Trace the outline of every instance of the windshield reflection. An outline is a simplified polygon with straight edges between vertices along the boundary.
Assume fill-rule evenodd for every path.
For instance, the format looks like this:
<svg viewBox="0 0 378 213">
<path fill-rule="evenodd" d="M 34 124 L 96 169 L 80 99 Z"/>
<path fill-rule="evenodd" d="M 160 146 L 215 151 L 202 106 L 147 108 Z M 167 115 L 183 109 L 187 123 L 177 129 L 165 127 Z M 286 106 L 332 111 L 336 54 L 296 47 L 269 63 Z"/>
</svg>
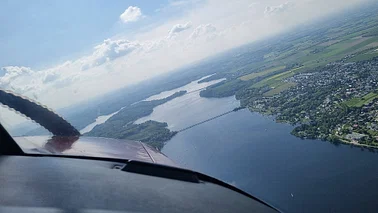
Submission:
<svg viewBox="0 0 378 213">
<path fill-rule="evenodd" d="M 53 136 L 52 138 L 48 140 L 48 141 L 44 146 L 45 149 L 52 153 L 62 153 L 67 150 L 69 150 L 71 149 L 73 144 L 79 139 L 79 136 L 64 137 L 60 136 Z"/>
</svg>

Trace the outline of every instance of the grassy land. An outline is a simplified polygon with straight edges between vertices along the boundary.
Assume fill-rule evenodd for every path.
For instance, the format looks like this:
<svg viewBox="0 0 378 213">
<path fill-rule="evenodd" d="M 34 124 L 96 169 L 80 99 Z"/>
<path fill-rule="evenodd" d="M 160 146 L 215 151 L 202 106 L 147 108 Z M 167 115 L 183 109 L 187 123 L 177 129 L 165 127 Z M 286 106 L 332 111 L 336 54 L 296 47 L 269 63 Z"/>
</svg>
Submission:
<svg viewBox="0 0 378 213">
<path fill-rule="evenodd" d="M 261 72 L 252 73 L 244 76 L 240 77 L 240 80 L 245 81 L 251 80 L 256 78 L 259 77 L 265 76 L 272 73 L 282 70 L 286 68 L 286 66 L 277 66 L 279 67 L 274 67 L 263 71 Z"/>
<path fill-rule="evenodd" d="M 371 44 L 373 44 L 378 41 L 378 37 L 365 37 L 363 38 L 367 39 L 358 44 L 342 52 L 345 53 L 349 53 L 347 54 L 354 53 L 355 53 L 369 48 Z"/>
<path fill-rule="evenodd" d="M 297 59 L 301 61 L 301 63 L 309 68 L 313 68 L 318 66 L 322 66 L 330 62 L 342 59 L 343 58 L 348 55 L 353 54 L 364 49 L 369 48 L 369 45 L 377 41 L 378 37 L 373 37 L 371 38 L 365 37 L 361 38 L 355 38 L 347 39 L 324 48 L 320 45 L 319 45 L 303 52 L 307 52 L 306 56 Z M 318 48 L 321 48 L 315 53 L 310 53 Z"/>
<path fill-rule="evenodd" d="M 264 95 L 269 96 L 279 93 L 282 90 L 288 89 L 289 85 L 285 84 L 284 80 L 298 73 L 310 72 L 316 68 L 324 66 L 329 63 L 341 60 L 345 62 L 351 61 L 352 62 L 364 60 L 368 60 L 378 55 L 378 35 L 376 34 L 378 27 L 378 15 L 375 13 L 368 17 L 365 12 L 363 18 L 357 18 L 352 21 L 348 20 L 328 28 L 323 33 L 315 32 L 306 32 L 306 34 L 299 32 L 294 32 L 289 36 L 281 40 L 277 43 L 258 45 L 257 49 L 247 54 L 239 54 L 240 58 L 236 64 L 230 69 L 226 71 L 229 76 L 227 81 L 212 87 L 201 93 L 205 97 L 224 97 L 234 95 L 236 91 L 246 88 L 261 88 L 266 87 L 271 88 L 271 91 L 265 91 Z M 288 67 L 298 67 L 293 69 L 289 70 Z M 254 61 L 257 58 L 263 59 Z M 262 55 L 263 57 L 257 57 Z"/>
<path fill-rule="evenodd" d="M 276 95 L 282 92 L 291 88 L 292 87 L 296 86 L 296 83 L 288 82 L 284 82 L 284 83 L 273 89 L 263 94 L 264 96 L 268 97 Z"/>
<path fill-rule="evenodd" d="M 378 36 L 370 37 L 362 37 L 362 34 L 368 32 L 368 29 L 361 32 L 353 33 L 353 36 L 349 35 L 342 35 L 335 40 L 328 42 L 326 47 L 324 41 L 313 45 L 307 43 L 294 45 L 295 47 L 282 52 L 271 52 L 265 61 L 253 64 L 243 67 L 244 71 L 247 66 L 252 73 L 242 75 L 238 79 L 230 81 L 211 89 L 213 91 L 203 92 L 204 97 L 224 97 L 228 95 L 233 95 L 237 89 L 242 87 L 237 84 L 241 83 L 248 87 L 253 88 L 269 87 L 273 89 L 263 94 L 266 96 L 272 96 L 290 88 L 293 85 L 285 84 L 284 80 L 298 73 L 307 72 L 317 67 L 325 66 L 328 63 L 343 59 L 346 56 L 353 56 L 347 60 L 352 62 L 370 59 L 378 55 L 378 52 L 375 47 L 378 40 Z M 279 64 L 290 64 L 296 63 L 304 65 L 285 72 L 287 67 Z M 253 72 L 263 67 L 268 65 L 272 68 L 259 72 Z M 302 49 L 295 49 L 300 47 Z"/>
<path fill-rule="evenodd" d="M 367 53 L 358 55 L 348 60 L 348 62 L 354 62 L 366 60 L 369 60 L 373 58 L 378 56 L 378 51 L 374 53 Z"/>
<path fill-rule="evenodd" d="M 369 32 L 363 34 L 364 37 L 377 36 L 378 36 L 378 28 L 372 28 L 374 29 L 369 29 Z"/>
<path fill-rule="evenodd" d="M 353 98 L 349 100 L 344 102 L 348 107 L 362 107 L 364 105 L 368 104 L 375 99 L 378 98 L 378 94 L 376 93 L 370 93 L 361 98 Z"/>
<path fill-rule="evenodd" d="M 356 38 L 355 37 L 351 38 L 345 39 L 339 42 L 331 43 L 328 47 L 324 48 L 324 43 L 319 44 L 306 49 L 293 55 L 289 57 L 282 62 L 291 61 L 291 58 L 296 58 L 305 66 L 297 68 L 284 72 L 278 74 L 264 79 L 250 87 L 254 88 L 258 88 L 266 86 L 273 87 L 280 87 L 283 79 L 293 76 L 294 74 L 306 71 L 306 70 L 325 65 L 333 61 L 339 60 L 346 56 L 346 55 L 354 53 L 358 50 L 364 49 L 370 45 L 378 40 L 378 37 L 366 37 Z M 281 70 L 280 67 L 276 67 L 259 73 L 253 73 L 243 76 L 239 79 L 246 80 L 255 79 L 255 78 L 264 76 L 270 73 Z M 378 56 L 378 52 L 370 52 L 363 54 L 357 54 L 350 60 L 353 61 L 366 60 Z M 272 93 L 266 92 L 268 96 L 274 93 L 279 90 L 272 91 Z M 313 53 L 316 49 L 319 52 Z"/>
<path fill-rule="evenodd" d="M 258 88 L 266 86 L 275 87 L 279 86 L 279 84 L 282 80 L 292 76 L 302 70 L 305 67 L 299 67 L 282 73 L 280 73 L 265 79 L 251 86 L 253 88 Z"/>
</svg>

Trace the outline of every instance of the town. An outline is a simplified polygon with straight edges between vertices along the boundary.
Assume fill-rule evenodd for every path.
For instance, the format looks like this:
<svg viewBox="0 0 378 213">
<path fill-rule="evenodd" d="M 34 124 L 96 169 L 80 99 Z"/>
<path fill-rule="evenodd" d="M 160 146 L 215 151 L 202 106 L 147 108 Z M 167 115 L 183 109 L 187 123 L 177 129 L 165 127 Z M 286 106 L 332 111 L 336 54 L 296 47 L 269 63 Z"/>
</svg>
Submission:
<svg viewBox="0 0 378 213">
<path fill-rule="evenodd" d="M 376 89 L 378 81 L 378 57 L 367 61 L 351 62 L 346 62 L 346 59 L 336 62 L 330 63 L 311 72 L 300 73 L 284 80 L 286 83 L 290 83 L 294 86 L 289 89 L 271 97 L 261 96 L 255 95 L 252 101 L 247 101 L 247 105 L 251 110 L 269 114 L 277 115 L 276 120 L 280 122 L 288 122 L 297 126 L 291 133 L 302 138 L 318 139 L 327 140 L 333 142 L 343 142 L 359 145 L 378 146 L 378 93 Z"/>
</svg>

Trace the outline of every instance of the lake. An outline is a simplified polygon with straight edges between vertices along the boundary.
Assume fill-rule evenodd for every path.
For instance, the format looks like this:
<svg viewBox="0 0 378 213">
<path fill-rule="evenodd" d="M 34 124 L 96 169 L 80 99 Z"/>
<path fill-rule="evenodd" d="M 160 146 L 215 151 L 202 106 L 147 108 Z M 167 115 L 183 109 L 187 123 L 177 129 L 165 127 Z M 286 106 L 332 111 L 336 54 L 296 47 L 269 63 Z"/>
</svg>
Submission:
<svg viewBox="0 0 378 213">
<path fill-rule="evenodd" d="M 170 110 L 171 113 L 175 113 L 178 118 L 187 120 L 189 122 L 194 122 L 202 117 L 192 117 L 191 115 L 196 114 L 193 110 L 189 111 L 188 110 L 189 114 L 185 114 L 181 113 L 181 110 L 176 107 L 180 102 L 197 99 L 197 101 L 208 102 L 214 103 L 218 102 L 223 105 L 226 109 L 229 106 L 224 106 L 225 100 L 217 100 L 203 99 L 199 97 L 200 90 L 205 88 L 209 86 L 220 82 L 226 79 L 221 79 L 207 82 L 199 83 L 198 82 L 213 75 L 208 75 L 197 80 L 193 81 L 188 84 L 178 88 L 171 90 L 162 92 L 156 95 L 151 96 L 146 99 L 139 101 L 149 101 L 167 98 L 177 92 L 182 91 L 187 91 L 187 95 L 175 99 L 170 102 L 160 106 L 154 108 L 154 112 L 150 115 L 137 120 L 133 123 L 139 124 L 143 123 L 149 120 L 164 120 L 167 110 Z M 122 109 L 110 114 L 97 117 L 95 121 L 79 131 L 82 134 L 89 132 L 96 126 L 104 123 L 111 117 L 121 111 L 124 107 L 120 108 Z M 169 122 L 170 125 L 169 128 L 175 130 L 181 127 L 182 122 L 178 122 L 177 126 L 171 119 Z M 230 97 L 229 102 L 233 102 L 233 105 L 238 106 L 239 102 L 231 98 Z M 203 103 L 202 106 L 213 106 L 213 104 L 209 104 Z M 209 115 L 216 115 L 216 111 Z M 180 117 L 180 115 L 187 115 L 184 117 Z M 131 105 L 138 103 L 137 101 Z M 222 108 L 220 111 L 224 110 Z M 194 118 L 194 120 L 190 119 Z M 203 113 L 200 114 L 204 115 Z"/>
<path fill-rule="evenodd" d="M 199 89 L 215 84 L 223 80 L 224 79 L 202 83 L 197 83 L 199 80 L 191 82 L 191 83 L 180 88 L 162 93 L 152 97 L 161 99 L 167 97 L 175 92 L 186 90 L 187 94 L 176 98 L 154 108 L 152 113 L 148 116 L 138 119 L 133 123 L 140 124 L 149 120 L 153 120 L 167 123 L 170 130 L 177 131 L 184 128 L 220 114 L 231 110 L 236 107 L 240 106 L 240 102 L 233 97 L 219 99 L 217 98 L 213 98 L 209 99 L 200 97 L 199 93 L 200 93 Z M 170 116 L 166 116 L 168 112 Z M 147 100 L 154 100 L 150 98 Z"/>
<path fill-rule="evenodd" d="M 213 176 L 238 187 L 250 193 L 287 212 L 369 212 L 378 206 L 376 199 L 378 195 L 378 154 L 370 152 L 365 149 L 343 145 L 337 146 L 327 142 L 312 140 L 302 140 L 290 134 L 292 127 L 286 124 L 276 124 L 272 118 L 263 116 L 257 113 L 251 113 L 247 109 L 227 115 L 180 133 L 170 140 L 163 149 L 163 153 L 182 166 Z"/>
<path fill-rule="evenodd" d="M 272 117 L 265 116 L 245 110 L 241 110 L 226 115 L 179 133 L 167 142 L 162 152 L 180 165 L 215 177 L 236 186 L 286 212 L 376 212 L 378 205 L 376 199 L 378 195 L 378 154 L 367 150 L 347 145 L 334 145 L 328 142 L 313 140 L 302 140 L 291 135 L 292 125 L 275 123 Z M 166 122 L 171 130 L 177 130 L 230 110 L 240 104 L 234 97 L 215 99 L 200 98 L 198 91 L 178 98 L 157 107 L 151 115 L 141 119 L 140 121 L 152 119 L 157 121 Z"/>
<path fill-rule="evenodd" d="M 121 109 L 115 112 L 108 115 L 103 115 L 96 118 L 95 122 L 92 123 L 88 125 L 84 128 L 80 130 L 80 133 L 83 134 L 90 132 L 96 125 L 102 124 L 106 122 L 109 118 L 116 114 L 121 110 L 124 108 L 121 108 Z"/>
</svg>

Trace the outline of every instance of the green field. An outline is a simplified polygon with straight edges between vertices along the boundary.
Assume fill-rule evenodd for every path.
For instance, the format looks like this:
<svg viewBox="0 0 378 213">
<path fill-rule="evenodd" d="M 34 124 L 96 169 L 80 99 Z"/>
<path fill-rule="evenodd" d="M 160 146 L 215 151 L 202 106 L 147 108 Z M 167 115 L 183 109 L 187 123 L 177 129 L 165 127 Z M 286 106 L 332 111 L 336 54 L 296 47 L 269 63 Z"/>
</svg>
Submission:
<svg viewBox="0 0 378 213">
<path fill-rule="evenodd" d="M 353 57 L 349 59 L 348 58 L 348 62 L 355 62 L 360 61 L 369 60 L 375 57 L 378 57 L 378 47 L 372 47 L 372 48 L 365 50 L 362 51 L 357 54 Z"/>
<path fill-rule="evenodd" d="M 244 87 L 237 84 L 243 84 L 250 88 L 256 88 L 269 87 L 273 89 L 263 94 L 266 96 L 273 96 L 287 89 L 283 80 L 288 78 L 298 73 L 305 72 L 310 72 L 315 68 L 324 66 L 329 63 L 337 61 L 349 56 L 347 61 L 354 62 L 364 60 L 368 60 L 378 56 L 378 36 L 371 36 L 367 37 L 362 35 L 373 29 L 369 28 L 357 32 L 358 26 L 355 32 L 340 35 L 332 40 L 313 42 L 306 41 L 301 39 L 295 40 L 285 45 L 292 46 L 288 48 L 284 45 L 284 50 L 270 52 L 264 56 L 264 61 L 254 63 L 250 63 L 230 71 L 230 73 L 243 73 L 237 79 L 231 80 L 212 89 L 214 97 L 223 97 L 234 93 L 239 88 Z M 286 71 L 286 69 L 293 65 L 299 67 Z M 354 102 L 359 102 L 359 100 L 354 100 L 348 105 L 355 106 Z M 244 70 L 250 70 L 251 72 L 246 74 Z M 269 69 L 263 68 L 270 67 Z M 258 70 L 264 70 L 259 72 Z"/>
<path fill-rule="evenodd" d="M 342 60 L 345 62 L 353 62 L 371 59 L 378 56 L 378 34 L 376 33 L 378 28 L 378 15 L 375 14 L 369 17 L 364 16 L 363 21 L 359 18 L 349 21 L 342 21 L 342 24 L 338 23 L 326 29 L 322 29 L 322 34 L 317 31 L 302 33 L 300 31 L 291 33 L 290 35 L 276 43 L 258 45 L 254 46 L 254 50 L 240 55 L 238 61 L 229 69 L 224 69 L 227 77 L 227 81 L 221 84 L 214 86 L 201 94 L 205 97 L 225 97 L 228 95 L 233 95 L 238 91 L 245 88 L 257 89 L 262 87 L 264 96 L 271 96 L 276 94 L 283 90 L 287 89 L 284 80 L 299 73 L 316 71 L 317 68 L 322 67 L 332 62 Z M 268 86 L 270 91 L 266 92 Z"/>
<path fill-rule="evenodd" d="M 362 107 L 364 105 L 368 104 L 374 100 L 374 99 L 378 98 L 378 94 L 376 93 L 370 93 L 361 98 L 353 98 L 349 100 L 344 102 L 348 107 Z"/>
<path fill-rule="evenodd" d="M 251 86 L 253 88 L 258 88 L 266 86 L 275 87 L 279 86 L 279 85 L 282 81 L 282 80 L 292 76 L 297 73 L 301 71 L 304 67 L 299 67 L 282 73 L 280 73 L 265 79 Z"/>
<path fill-rule="evenodd" d="M 363 25 L 352 23 L 346 23 L 345 26 L 341 26 L 337 29 L 329 29 L 329 34 L 327 37 L 332 39 L 315 41 L 310 41 L 304 38 L 300 38 L 284 45 L 292 46 L 276 52 L 274 51 L 264 55 L 264 63 L 261 65 L 266 65 L 274 62 L 284 64 L 298 63 L 303 65 L 300 70 L 297 71 L 293 70 L 281 73 L 270 77 L 270 76 L 251 86 L 253 88 L 258 88 L 266 86 L 270 86 L 273 87 L 279 85 L 282 80 L 293 75 L 291 71 L 295 71 L 294 74 L 310 70 L 314 68 L 323 66 L 331 62 L 343 59 L 344 57 L 349 56 L 348 61 L 352 62 L 371 59 L 372 58 L 378 56 L 378 37 L 376 24 L 378 21 L 378 17 L 374 17 L 369 20 L 367 25 Z M 279 66 L 260 72 L 250 73 L 239 78 L 240 80 L 245 81 L 252 80 L 261 77 L 267 76 L 281 70 L 285 70 L 283 66 Z"/>
<path fill-rule="evenodd" d="M 263 94 L 263 96 L 270 97 L 278 94 L 282 92 L 291 88 L 292 87 L 296 86 L 296 83 L 288 82 L 286 82 L 282 84 L 277 87 L 276 87 L 273 89 Z"/>
<path fill-rule="evenodd" d="M 256 78 L 259 77 L 265 76 L 272 73 L 282 70 L 286 68 L 286 66 L 278 66 L 280 67 L 275 67 L 265 70 L 261 72 L 252 73 L 244 76 L 240 77 L 240 80 L 245 81 L 251 80 Z"/>
</svg>

